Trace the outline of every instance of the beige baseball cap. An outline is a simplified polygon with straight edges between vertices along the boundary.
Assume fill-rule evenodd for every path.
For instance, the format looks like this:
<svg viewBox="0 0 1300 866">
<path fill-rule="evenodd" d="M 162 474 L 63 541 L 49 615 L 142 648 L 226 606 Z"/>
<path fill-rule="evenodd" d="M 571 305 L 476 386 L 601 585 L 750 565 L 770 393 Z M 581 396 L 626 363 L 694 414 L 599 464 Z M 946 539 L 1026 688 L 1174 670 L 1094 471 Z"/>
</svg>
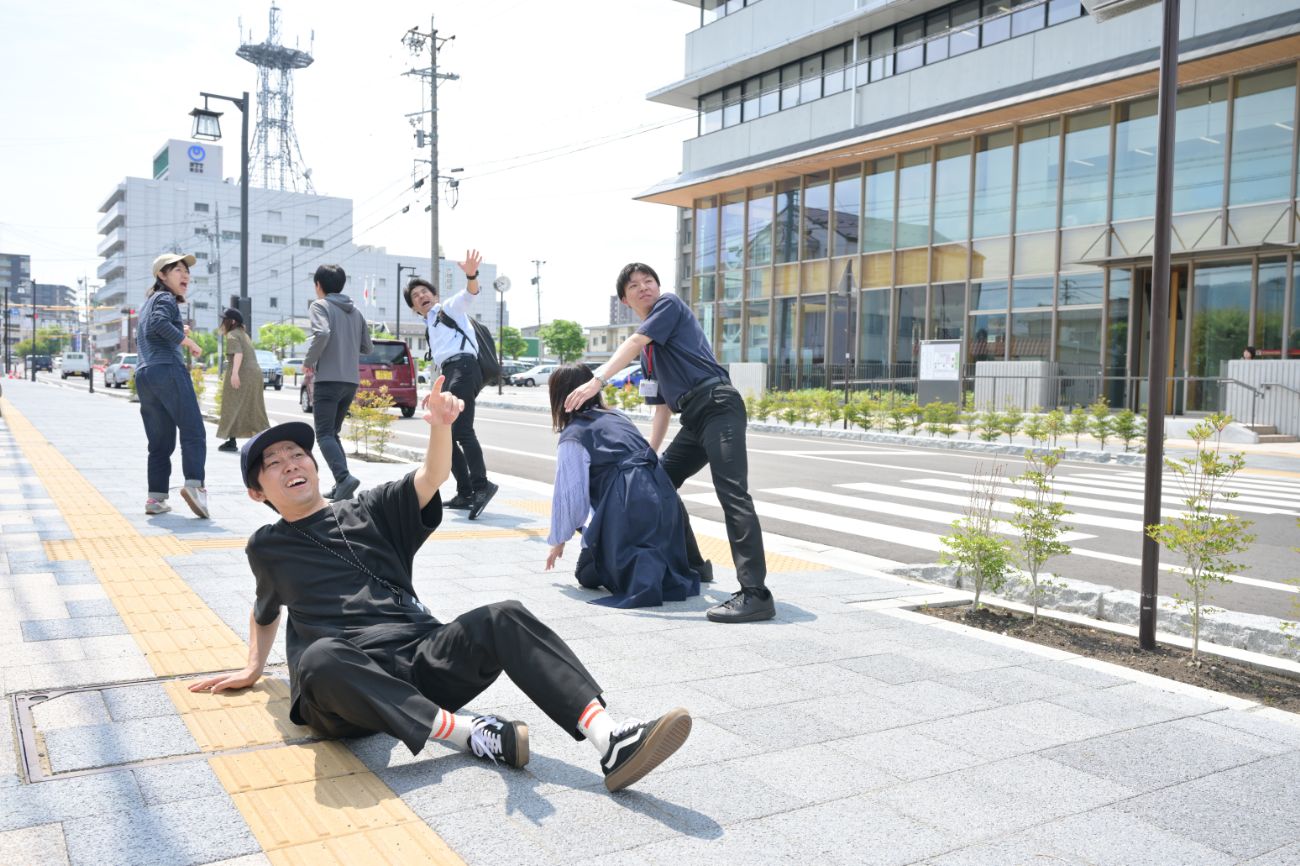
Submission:
<svg viewBox="0 0 1300 866">
<path fill-rule="evenodd" d="M 196 257 L 192 254 L 166 253 L 158 256 L 153 262 L 151 270 L 154 277 L 159 277 L 163 268 L 175 263 L 183 262 L 189 267 L 193 267 L 196 262 Z"/>
</svg>

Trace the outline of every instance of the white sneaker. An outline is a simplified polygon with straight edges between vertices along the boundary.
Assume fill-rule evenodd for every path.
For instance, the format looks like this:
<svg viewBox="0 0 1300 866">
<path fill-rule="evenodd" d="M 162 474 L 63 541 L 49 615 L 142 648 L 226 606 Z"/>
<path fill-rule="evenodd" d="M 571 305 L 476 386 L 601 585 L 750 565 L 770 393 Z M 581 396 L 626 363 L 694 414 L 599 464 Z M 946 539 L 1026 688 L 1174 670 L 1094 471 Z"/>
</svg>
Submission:
<svg viewBox="0 0 1300 866">
<path fill-rule="evenodd" d="M 171 507 L 166 500 L 159 500 L 150 498 L 146 500 L 145 511 L 146 515 L 155 515 L 172 511 Z"/>
<path fill-rule="evenodd" d="M 209 518 L 209 514 L 207 492 L 205 487 L 199 487 L 183 486 L 180 490 L 180 494 L 192 511 L 200 518 Z"/>
</svg>

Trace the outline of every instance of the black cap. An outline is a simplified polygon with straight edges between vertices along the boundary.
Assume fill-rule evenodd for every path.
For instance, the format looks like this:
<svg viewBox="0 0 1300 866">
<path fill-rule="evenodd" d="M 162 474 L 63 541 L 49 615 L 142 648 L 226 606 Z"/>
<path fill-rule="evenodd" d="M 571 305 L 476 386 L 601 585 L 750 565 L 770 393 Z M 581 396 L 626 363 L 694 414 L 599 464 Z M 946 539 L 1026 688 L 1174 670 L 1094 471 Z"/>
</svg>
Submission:
<svg viewBox="0 0 1300 866">
<path fill-rule="evenodd" d="M 238 310 L 232 307 L 233 308 L 227 308 L 222 314 L 222 319 L 231 319 L 240 325 L 244 325 L 244 319 L 242 313 Z"/>
<path fill-rule="evenodd" d="M 250 476 L 252 467 L 258 463 L 263 452 L 270 446 L 283 441 L 291 441 L 310 453 L 314 445 L 315 438 L 312 426 L 303 422 L 293 421 L 273 426 L 259 433 L 246 441 L 241 450 L 241 472 L 246 488 L 252 488 Z"/>
</svg>

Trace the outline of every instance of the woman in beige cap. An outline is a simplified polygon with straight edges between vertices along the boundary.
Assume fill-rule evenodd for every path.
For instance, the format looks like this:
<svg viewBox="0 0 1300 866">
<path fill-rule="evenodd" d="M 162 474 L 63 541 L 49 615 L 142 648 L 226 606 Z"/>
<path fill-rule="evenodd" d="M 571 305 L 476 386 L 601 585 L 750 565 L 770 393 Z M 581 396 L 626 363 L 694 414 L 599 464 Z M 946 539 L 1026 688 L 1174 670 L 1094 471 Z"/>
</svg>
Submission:
<svg viewBox="0 0 1300 866">
<path fill-rule="evenodd" d="M 216 437 L 226 440 L 217 450 L 232 452 L 238 451 L 237 439 L 250 437 L 270 427 L 264 404 L 262 372 L 257 362 L 254 347 L 244 326 L 243 317 L 239 310 L 231 308 L 224 311 L 219 331 L 225 336 L 225 353 L 227 360 L 222 386 L 220 419 Z"/>
<path fill-rule="evenodd" d="M 183 361 L 182 349 L 197 357 L 202 350 L 185 332 L 178 303 L 184 301 L 190 279 L 190 267 L 197 261 L 192 254 L 167 253 L 157 257 L 151 266 L 155 281 L 140 311 L 137 335 L 139 362 L 135 375 L 137 393 L 148 442 L 148 497 L 145 507 L 145 514 L 159 514 L 172 510 L 167 502 L 172 456 L 175 450 L 179 428 L 185 480 L 180 495 L 197 516 L 207 518 L 209 514 L 205 484 L 206 439 L 203 420 L 191 379 Z"/>
</svg>

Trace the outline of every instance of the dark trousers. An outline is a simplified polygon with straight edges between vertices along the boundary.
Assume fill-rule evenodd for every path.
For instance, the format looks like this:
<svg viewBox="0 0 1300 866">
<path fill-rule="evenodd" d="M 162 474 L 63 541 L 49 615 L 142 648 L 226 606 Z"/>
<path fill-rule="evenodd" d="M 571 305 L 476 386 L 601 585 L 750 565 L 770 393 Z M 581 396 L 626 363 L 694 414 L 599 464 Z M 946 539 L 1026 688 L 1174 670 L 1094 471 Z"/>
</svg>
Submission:
<svg viewBox="0 0 1300 866">
<path fill-rule="evenodd" d="M 167 496 L 171 471 L 171 459 L 176 447 L 179 428 L 183 470 L 185 481 L 195 481 L 201 484 L 205 481 L 206 439 L 203 419 L 188 371 L 178 364 L 147 365 L 136 372 L 136 390 L 148 442 L 147 478 L 150 495 Z"/>
<path fill-rule="evenodd" d="M 681 408 L 679 431 L 661 459 L 661 464 L 675 487 L 680 488 L 684 481 L 708 464 L 716 493 L 724 515 L 732 556 L 740 585 L 746 588 L 761 588 L 765 585 L 766 568 L 761 529 L 747 485 L 746 415 L 743 400 L 735 388 L 721 383 L 708 392 L 696 396 Z M 688 559 L 693 566 L 703 561 L 687 516 L 685 523 Z"/>
<path fill-rule="evenodd" d="M 332 738 L 386 733 L 404 742 L 414 754 L 428 741 L 438 708 L 455 713 L 490 686 L 503 671 L 551 719 L 577 740 L 583 739 L 577 725 L 584 708 L 603 691 L 565 643 L 517 601 L 506 601 L 473 609 L 445 624 L 433 624 L 427 634 L 397 648 L 362 648 L 342 638 L 324 638 L 311 643 L 300 656 L 296 673 L 299 695 L 295 713 L 321 735 Z"/>
<path fill-rule="evenodd" d="M 345 419 L 358 388 L 356 384 L 331 381 L 315 381 L 312 394 L 313 416 L 317 444 L 337 484 L 347 478 L 349 474 L 345 450 L 340 439 L 340 433 Z"/>
<path fill-rule="evenodd" d="M 451 470 L 456 482 L 457 495 L 466 496 L 485 488 L 488 482 L 482 449 L 474 429 L 475 401 L 482 386 L 482 374 L 476 357 L 465 355 L 451 359 L 441 367 L 442 373 L 445 377 L 444 390 L 450 392 L 463 401 L 464 408 L 452 426 L 453 441 Z"/>
</svg>

